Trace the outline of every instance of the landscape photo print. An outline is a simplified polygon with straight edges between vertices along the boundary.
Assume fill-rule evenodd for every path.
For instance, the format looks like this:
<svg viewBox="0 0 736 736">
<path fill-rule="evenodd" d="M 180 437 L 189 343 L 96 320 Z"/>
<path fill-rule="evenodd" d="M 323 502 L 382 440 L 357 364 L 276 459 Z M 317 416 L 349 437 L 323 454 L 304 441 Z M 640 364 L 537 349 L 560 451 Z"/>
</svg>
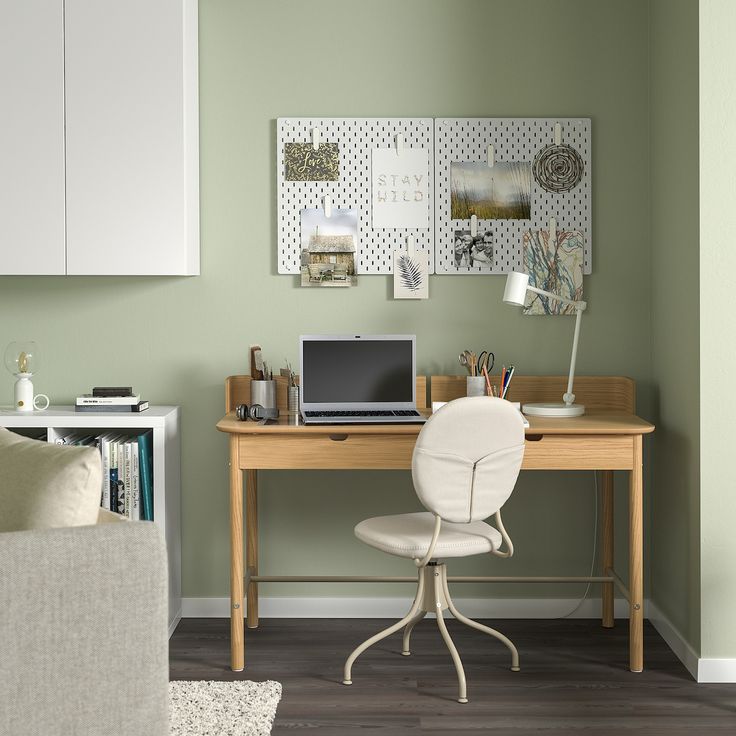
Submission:
<svg viewBox="0 0 736 736">
<path fill-rule="evenodd" d="M 456 220 L 468 220 L 474 215 L 479 219 L 531 219 L 531 164 L 527 162 L 497 162 L 490 168 L 486 162 L 451 162 L 451 219 Z"/>
</svg>

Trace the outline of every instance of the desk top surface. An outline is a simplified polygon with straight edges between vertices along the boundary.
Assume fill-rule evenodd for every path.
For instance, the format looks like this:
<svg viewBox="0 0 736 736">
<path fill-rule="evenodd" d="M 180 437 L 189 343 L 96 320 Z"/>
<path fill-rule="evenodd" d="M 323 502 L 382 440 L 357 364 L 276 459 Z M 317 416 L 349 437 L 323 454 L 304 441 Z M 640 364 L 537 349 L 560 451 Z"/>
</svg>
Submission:
<svg viewBox="0 0 736 736">
<path fill-rule="evenodd" d="M 240 421 L 236 419 L 234 413 L 230 412 L 219 421 L 216 426 L 219 431 L 234 434 L 323 435 L 388 435 L 417 435 L 423 424 L 360 424 L 304 425 L 298 416 L 282 413 L 277 420 L 264 425 L 251 421 Z M 567 418 L 535 417 L 527 417 L 530 425 L 525 431 L 525 435 L 554 434 L 608 435 L 613 434 L 647 434 L 654 431 L 654 425 L 635 415 L 617 412 L 599 411 L 591 412 L 582 416 Z M 426 417 L 431 414 L 431 410 L 421 410 Z"/>
</svg>

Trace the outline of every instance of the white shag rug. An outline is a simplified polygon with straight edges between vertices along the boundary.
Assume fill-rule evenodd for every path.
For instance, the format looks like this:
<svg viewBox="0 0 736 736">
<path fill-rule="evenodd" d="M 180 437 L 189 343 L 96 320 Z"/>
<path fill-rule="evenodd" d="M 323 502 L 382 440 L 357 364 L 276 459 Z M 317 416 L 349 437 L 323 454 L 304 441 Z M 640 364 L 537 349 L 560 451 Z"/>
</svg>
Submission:
<svg viewBox="0 0 736 736">
<path fill-rule="evenodd" d="M 270 734 L 277 707 L 282 695 L 282 685 L 274 681 L 255 682 L 247 681 L 222 682 L 218 681 L 174 681 L 169 683 L 170 719 L 170 736 L 266 736 Z"/>
</svg>

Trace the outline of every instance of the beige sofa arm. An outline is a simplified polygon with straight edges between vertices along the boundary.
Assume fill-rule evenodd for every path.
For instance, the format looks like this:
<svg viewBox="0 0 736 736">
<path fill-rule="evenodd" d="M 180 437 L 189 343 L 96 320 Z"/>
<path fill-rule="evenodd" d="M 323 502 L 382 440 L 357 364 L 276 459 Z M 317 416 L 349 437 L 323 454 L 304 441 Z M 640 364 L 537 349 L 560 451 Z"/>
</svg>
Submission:
<svg viewBox="0 0 736 736">
<path fill-rule="evenodd" d="M 106 523 L 91 526 L 0 534 L 0 734 L 57 736 L 103 734 L 168 735 L 168 691 L 167 570 L 165 545 L 159 528 L 149 522 L 131 522 L 122 524 Z"/>
</svg>

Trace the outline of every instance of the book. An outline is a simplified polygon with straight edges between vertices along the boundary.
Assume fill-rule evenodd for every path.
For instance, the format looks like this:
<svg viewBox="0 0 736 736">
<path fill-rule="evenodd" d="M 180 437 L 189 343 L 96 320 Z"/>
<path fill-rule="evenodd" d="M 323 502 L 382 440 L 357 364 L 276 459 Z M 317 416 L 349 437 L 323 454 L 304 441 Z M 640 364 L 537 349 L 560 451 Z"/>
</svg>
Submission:
<svg viewBox="0 0 736 736">
<path fill-rule="evenodd" d="M 113 437 L 110 441 L 109 452 L 110 450 L 109 471 L 110 501 L 110 510 L 119 514 L 118 481 L 118 445 L 117 438 Z"/>
<path fill-rule="evenodd" d="M 92 391 L 92 397 L 116 397 L 133 396 L 132 387 L 94 387 Z"/>
<path fill-rule="evenodd" d="M 140 403 L 140 395 L 122 396 L 107 396 L 101 397 L 88 394 L 84 394 L 76 398 L 76 405 L 80 406 L 91 405 L 101 405 L 110 406 L 123 405 L 127 406 Z"/>
<path fill-rule="evenodd" d="M 131 469 L 131 442 L 129 437 L 121 441 L 120 445 L 119 466 L 120 464 L 119 476 L 122 481 L 123 504 L 124 514 L 128 520 L 132 518 Z"/>
<path fill-rule="evenodd" d="M 108 433 L 100 436 L 100 449 L 102 461 L 102 501 L 101 506 L 108 510 L 112 510 L 111 502 L 110 487 L 110 445 L 111 435 Z"/>
<path fill-rule="evenodd" d="M 88 404 L 82 405 L 78 404 L 74 407 L 76 412 L 85 413 L 128 413 L 132 412 L 139 413 L 145 411 L 149 408 L 149 402 L 144 400 L 132 405 L 118 405 L 96 404 Z"/>
<path fill-rule="evenodd" d="M 139 465 L 139 447 L 137 438 L 133 438 L 129 444 L 131 451 L 131 482 L 130 489 L 132 505 L 131 506 L 132 510 L 131 517 L 132 520 L 141 520 L 140 468 Z"/>
<path fill-rule="evenodd" d="M 149 521 L 153 521 L 153 469 L 152 446 L 152 432 L 149 430 L 138 436 L 140 477 L 141 479 L 141 497 L 142 503 L 143 519 Z"/>
</svg>

